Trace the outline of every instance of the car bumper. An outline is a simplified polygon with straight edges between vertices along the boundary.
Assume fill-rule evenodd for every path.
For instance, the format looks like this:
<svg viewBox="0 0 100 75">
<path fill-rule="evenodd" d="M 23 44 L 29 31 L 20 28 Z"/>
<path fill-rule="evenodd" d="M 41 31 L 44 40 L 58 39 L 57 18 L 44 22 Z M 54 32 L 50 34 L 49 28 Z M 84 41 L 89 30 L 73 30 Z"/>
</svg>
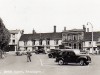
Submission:
<svg viewBox="0 0 100 75">
<path fill-rule="evenodd" d="M 91 61 L 86 61 L 89 63 L 91 63 Z"/>
</svg>

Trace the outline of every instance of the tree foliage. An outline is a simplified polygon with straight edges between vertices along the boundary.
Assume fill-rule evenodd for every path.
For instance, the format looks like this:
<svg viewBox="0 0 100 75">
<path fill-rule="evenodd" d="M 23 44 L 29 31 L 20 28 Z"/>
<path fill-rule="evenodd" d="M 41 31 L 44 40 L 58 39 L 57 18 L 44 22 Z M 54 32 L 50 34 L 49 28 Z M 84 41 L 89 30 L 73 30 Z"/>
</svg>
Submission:
<svg viewBox="0 0 100 75">
<path fill-rule="evenodd" d="M 9 44 L 10 40 L 10 32 L 9 31 L 5 26 L 1 18 L 0 19 L 0 49 L 2 50 Z"/>
</svg>

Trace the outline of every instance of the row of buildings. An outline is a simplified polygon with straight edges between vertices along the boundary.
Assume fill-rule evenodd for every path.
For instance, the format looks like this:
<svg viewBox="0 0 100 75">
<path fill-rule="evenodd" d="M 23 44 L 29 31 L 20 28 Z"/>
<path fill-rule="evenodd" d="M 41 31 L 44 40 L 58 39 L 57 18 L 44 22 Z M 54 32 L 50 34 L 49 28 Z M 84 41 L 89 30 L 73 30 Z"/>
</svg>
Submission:
<svg viewBox="0 0 100 75">
<path fill-rule="evenodd" d="M 8 50 L 10 51 L 23 50 L 29 50 L 29 49 L 33 51 L 37 49 L 38 49 L 42 48 L 46 50 L 51 49 L 59 48 L 59 45 L 64 45 L 66 48 L 69 47 L 73 49 L 88 50 L 89 52 L 92 48 L 92 32 L 89 32 L 89 28 L 86 28 L 84 24 L 82 29 L 78 29 L 66 30 L 66 27 L 63 28 L 65 29 L 61 32 L 56 32 L 56 26 L 54 26 L 53 32 L 45 33 L 36 33 L 34 29 L 31 34 L 24 34 L 24 31 L 22 30 L 12 30 L 10 31 L 11 35 L 11 41 L 10 41 Z M 95 51 L 100 49 L 100 32 L 93 32 L 94 36 L 93 37 L 94 41 L 93 39 L 93 50 Z"/>
</svg>

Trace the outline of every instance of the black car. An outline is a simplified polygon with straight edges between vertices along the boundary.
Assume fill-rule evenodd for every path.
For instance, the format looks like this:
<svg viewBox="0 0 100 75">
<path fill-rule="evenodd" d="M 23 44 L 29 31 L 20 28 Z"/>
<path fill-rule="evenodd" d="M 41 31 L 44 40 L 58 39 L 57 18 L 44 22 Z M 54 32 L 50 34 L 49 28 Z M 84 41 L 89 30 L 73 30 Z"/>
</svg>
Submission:
<svg viewBox="0 0 100 75">
<path fill-rule="evenodd" d="M 71 50 L 65 50 L 60 53 L 58 57 L 57 57 L 55 62 L 58 62 L 59 66 L 60 65 L 71 63 L 79 63 L 81 66 L 85 65 L 89 65 L 87 64 L 91 63 L 91 59 L 89 55 L 84 54 L 80 54 L 77 50 L 73 50 L 69 49 Z"/>
<path fill-rule="evenodd" d="M 59 54 L 61 51 L 58 49 L 51 49 L 49 53 L 48 52 L 48 57 L 51 58 L 56 58 Z"/>
<path fill-rule="evenodd" d="M 37 54 L 41 54 L 40 53 L 46 54 L 44 49 L 39 49 L 35 50 L 36 55 Z"/>
</svg>

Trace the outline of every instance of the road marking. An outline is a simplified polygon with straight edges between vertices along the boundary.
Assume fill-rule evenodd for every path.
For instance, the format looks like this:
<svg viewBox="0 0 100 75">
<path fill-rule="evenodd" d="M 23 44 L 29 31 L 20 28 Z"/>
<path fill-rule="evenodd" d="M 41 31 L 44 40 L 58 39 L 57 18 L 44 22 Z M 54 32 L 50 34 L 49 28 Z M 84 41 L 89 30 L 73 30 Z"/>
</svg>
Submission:
<svg viewBox="0 0 100 75">
<path fill-rule="evenodd" d="M 38 60 L 39 59 L 41 67 L 42 66 L 44 66 L 42 61 L 37 55 Z"/>
<path fill-rule="evenodd" d="M 42 60 L 39 58 L 41 65 L 42 67 L 43 65 Z"/>
<path fill-rule="evenodd" d="M 39 56 L 36 57 L 39 59 L 40 63 L 41 66 L 48 67 L 62 67 L 58 65 L 57 64 L 53 65 L 43 63 L 42 59 L 40 58 L 39 57 Z M 51 59 L 50 58 L 50 60 L 51 60 Z"/>
<path fill-rule="evenodd" d="M 39 56 L 36 57 L 39 59 L 41 67 L 42 66 L 44 66 L 47 67 L 45 66 L 50 67 L 59 67 L 57 66 L 51 65 L 43 63 L 42 59 L 39 58 Z"/>
</svg>

